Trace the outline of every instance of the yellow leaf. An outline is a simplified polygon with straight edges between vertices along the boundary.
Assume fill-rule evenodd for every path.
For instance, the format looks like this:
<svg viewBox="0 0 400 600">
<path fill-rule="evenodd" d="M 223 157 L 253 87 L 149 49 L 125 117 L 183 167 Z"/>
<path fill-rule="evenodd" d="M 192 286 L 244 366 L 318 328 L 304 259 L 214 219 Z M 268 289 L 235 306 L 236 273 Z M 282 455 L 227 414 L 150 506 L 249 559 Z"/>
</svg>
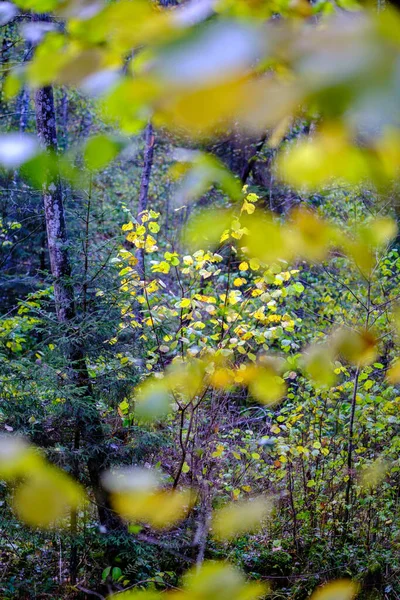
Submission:
<svg viewBox="0 0 400 600">
<path fill-rule="evenodd" d="M 191 359 L 193 360 L 179 361 L 175 361 L 168 367 L 165 378 L 167 385 L 174 395 L 177 395 L 185 400 L 186 402 L 192 400 L 196 395 L 200 395 L 204 387 L 204 382 L 205 366 L 202 360 Z"/>
<path fill-rule="evenodd" d="M 151 271 L 154 272 L 159 272 L 165 274 L 169 273 L 170 269 L 170 265 L 169 263 L 165 261 L 162 261 L 157 264 L 153 265 L 152 264 Z"/>
<path fill-rule="evenodd" d="M 395 221 L 389 217 L 380 217 L 373 219 L 359 227 L 358 232 L 358 237 L 361 241 L 363 243 L 375 248 L 383 246 L 387 244 L 396 237 L 398 229 Z"/>
<path fill-rule="evenodd" d="M 258 368 L 252 380 L 249 385 L 249 390 L 252 396 L 262 404 L 272 405 L 278 402 L 284 396 L 286 389 L 285 381 L 271 368 Z"/>
<path fill-rule="evenodd" d="M 255 205 L 248 202 L 245 200 L 242 206 L 241 211 L 242 213 L 243 211 L 246 212 L 248 214 L 253 214 L 255 210 Z"/>
<path fill-rule="evenodd" d="M 390 465 L 387 461 L 380 457 L 371 464 L 363 469 L 360 475 L 360 484 L 363 488 L 370 489 L 376 488 L 385 478 Z"/>
<path fill-rule="evenodd" d="M 250 262 L 250 268 L 253 269 L 252 263 L 256 258 L 258 266 L 255 270 L 259 267 L 259 261 L 266 263 L 273 263 L 281 259 L 288 259 L 291 255 L 291 251 L 285 239 L 284 231 L 281 225 L 269 214 L 265 212 L 257 216 L 253 215 L 243 219 L 243 223 L 246 228 L 246 234 L 243 239 L 246 252 L 254 258 Z"/>
<path fill-rule="evenodd" d="M 258 320 L 262 321 L 266 319 L 265 315 L 264 310 L 265 312 L 265 306 L 261 306 L 258 310 L 254 312 L 253 317 Z"/>
<path fill-rule="evenodd" d="M 158 233 L 160 230 L 160 226 L 158 223 L 154 222 L 150 222 L 148 226 L 149 231 L 150 231 L 153 233 Z"/>
<path fill-rule="evenodd" d="M 247 582 L 243 574 L 235 567 L 225 562 L 214 562 L 209 561 L 202 564 L 200 568 L 195 567 L 184 575 L 184 591 L 188 593 L 186 600 L 255 600 L 264 597 L 268 590 L 267 586 L 259 582 Z"/>
<path fill-rule="evenodd" d="M 393 362 L 391 366 L 387 372 L 386 377 L 387 381 L 392 384 L 395 384 L 400 382 L 400 359 L 398 358 Z"/>
<path fill-rule="evenodd" d="M 217 458 L 221 456 L 223 454 L 224 450 L 224 446 L 220 444 L 218 444 L 215 451 L 212 453 L 212 457 Z"/>
<path fill-rule="evenodd" d="M 260 264 L 258 260 L 254 258 L 253 257 L 250 261 L 250 269 L 255 271 L 259 269 L 260 268 Z M 247 264 L 246 262 L 245 264 Z"/>
<path fill-rule="evenodd" d="M 359 589 L 359 585 L 357 583 L 347 579 L 341 579 L 326 584 L 318 588 L 311 596 L 311 600 L 352 600 L 356 595 Z"/>
<path fill-rule="evenodd" d="M 0 478 L 4 480 L 10 480 L 28 475 L 41 469 L 45 466 L 45 462 L 41 455 L 26 443 L 22 438 L 3 434 L 0 437 Z"/>
<path fill-rule="evenodd" d="M 233 382 L 233 376 L 230 370 L 225 368 L 216 368 L 210 376 L 210 382 L 213 387 L 220 389 L 225 389 L 231 386 Z"/>
<path fill-rule="evenodd" d="M 267 499 L 262 497 L 258 497 L 251 500 L 231 503 L 221 509 L 214 512 L 212 520 L 212 533 L 215 538 L 221 540 L 229 540 L 234 538 L 247 532 L 253 532 L 259 529 L 263 526 L 263 521 L 270 515 L 272 508 L 271 502 Z"/>
<path fill-rule="evenodd" d="M 276 127 L 273 130 L 268 140 L 268 146 L 271 148 L 277 148 L 278 146 L 289 130 L 292 123 L 292 116 L 285 116 L 281 121 L 277 123 Z"/>
<path fill-rule="evenodd" d="M 18 486 L 14 496 L 14 508 L 18 516 L 27 524 L 33 526 L 47 528 L 54 526 L 57 520 L 67 515 L 69 510 L 78 508 L 83 499 L 83 492 L 79 485 L 63 472 L 51 466 L 46 466 Z"/>
<path fill-rule="evenodd" d="M 240 301 L 240 297 L 241 293 L 239 290 L 231 290 L 228 295 L 228 301 L 231 306 L 235 305 Z"/>
<path fill-rule="evenodd" d="M 185 228 L 183 241 L 192 251 L 217 246 L 220 242 L 221 237 L 224 231 L 230 227 L 232 216 L 230 211 L 224 210 L 204 210 L 189 220 Z"/>
<path fill-rule="evenodd" d="M 344 358 L 351 363 L 362 366 L 366 366 L 370 364 L 376 359 L 378 350 L 376 337 L 374 335 L 370 330 L 365 330 L 357 331 L 341 329 L 333 337 L 333 345 L 337 352 Z"/>
<path fill-rule="evenodd" d="M 191 300 L 187 298 L 183 298 L 179 303 L 179 307 L 182 308 L 186 308 L 190 307 L 191 303 Z"/>
<path fill-rule="evenodd" d="M 328 183 L 332 178 L 341 179 L 350 184 L 356 184 L 368 178 L 369 172 L 368 162 L 361 149 L 351 144 L 340 126 L 331 124 L 311 139 L 303 140 L 292 146 L 288 153 L 282 153 L 278 161 L 278 169 L 282 177 L 296 187 L 306 186 L 312 189 L 317 189 Z"/>
<path fill-rule="evenodd" d="M 134 397 L 135 403 L 135 412 L 138 417 L 144 420 L 151 420 L 160 418 L 166 416 L 169 412 L 172 399 L 168 383 L 165 379 L 156 379 L 155 377 L 151 377 L 138 387 L 135 391 Z"/>
<path fill-rule="evenodd" d="M 151 294 L 157 291 L 158 291 L 159 287 L 158 283 L 156 280 L 152 280 L 146 287 L 146 290 L 148 294 Z"/>
<path fill-rule="evenodd" d="M 232 121 L 242 105 L 246 103 L 246 89 L 241 80 L 234 80 L 214 85 L 210 85 L 199 88 L 172 91 L 164 95 L 155 115 L 155 122 L 161 125 L 166 125 L 171 129 L 190 133 L 192 135 L 200 138 L 207 137 L 211 135 L 215 136 L 218 132 L 224 131 L 227 125 Z"/>
<path fill-rule="evenodd" d="M 94 170 L 99 170 L 103 168 L 116 157 L 121 147 L 120 143 L 108 136 L 100 134 L 88 139 L 85 145 L 84 152 L 84 156 L 85 162 L 88 168 Z M 122 226 L 122 231 L 127 231 L 133 228 L 133 223 L 129 223 Z"/>
<path fill-rule="evenodd" d="M 124 223 L 126 224 L 122 225 L 122 231 L 131 231 L 133 229 L 133 225 L 132 221 L 129 221 L 129 223 Z"/>
<path fill-rule="evenodd" d="M 292 211 L 291 218 L 291 226 L 290 231 L 287 236 L 289 242 L 294 256 L 298 256 L 311 261 L 321 261 L 327 254 L 332 237 L 332 228 L 317 216 L 315 212 L 301 208 Z"/>
<path fill-rule="evenodd" d="M 307 374 L 317 386 L 332 386 L 336 379 L 334 370 L 333 353 L 333 349 L 326 344 L 315 344 L 306 351 L 303 357 L 304 365 Z"/>
<path fill-rule="evenodd" d="M 368 275 L 376 264 L 377 255 L 376 254 L 369 245 L 359 240 L 355 240 L 348 238 L 344 238 L 342 241 L 342 246 L 344 251 L 355 263 L 359 270 Z"/>
<path fill-rule="evenodd" d="M 236 287 L 240 287 L 242 285 L 246 283 L 246 279 L 239 277 L 238 277 L 234 279 L 233 283 Z"/>
<path fill-rule="evenodd" d="M 192 494 L 190 490 L 179 491 L 171 490 L 159 490 L 154 492 L 143 491 L 115 492 L 112 496 L 113 508 L 125 519 L 129 521 L 137 521 L 146 523 L 157 529 L 163 529 L 171 527 L 186 517 L 191 507 L 192 501 Z"/>
</svg>

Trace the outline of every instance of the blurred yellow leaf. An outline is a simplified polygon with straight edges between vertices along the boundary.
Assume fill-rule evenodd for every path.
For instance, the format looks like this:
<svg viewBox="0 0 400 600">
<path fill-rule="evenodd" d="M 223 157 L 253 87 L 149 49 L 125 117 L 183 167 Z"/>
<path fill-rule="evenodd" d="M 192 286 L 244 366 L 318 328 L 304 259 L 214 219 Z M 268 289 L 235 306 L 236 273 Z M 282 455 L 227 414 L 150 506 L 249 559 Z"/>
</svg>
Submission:
<svg viewBox="0 0 400 600">
<path fill-rule="evenodd" d="M 306 351 L 303 356 L 303 361 L 305 369 L 308 375 L 316 385 L 323 386 L 330 386 L 334 384 L 336 377 L 334 372 L 333 353 L 328 344 L 315 344 Z"/>
<path fill-rule="evenodd" d="M 366 244 L 359 240 L 352 240 L 354 239 L 343 237 L 342 244 L 343 250 L 354 262 L 358 269 L 366 275 L 369 274 L 376 264 L 377 260 L 376 254 L 368 244 Z"/>
<path fill-rule="evenodd" d="M 358 227 L 355 238 L 353 239 L 343 235 L 337 234 L 337 238 L 345 253 L 352 258 L 360 270 L 367 275 L 375 266 L 379 257 L 377 250 L 388 244 L 397 235 L 397 225 L 394 220 L 389 217 L 379 217 L 372 219 Z"/>
<path fill-rule="evenodd" d="M 292 123 L 292 116 L 286 116 L 279 122 L 273 130 L 268 140 L 268 146 L 271 148 L 277 148 L 280 143 L 284 137 L 288 132 Z"/>
<path fill-rule="evenodd" d="M 46 463 L 41 455 L 31 447 L 20 437 L 2 434 L 0 437 L 0 478 L 4 480 L 10 480 L 29 475 L 44 468 Z"/>
<path fill-rule="evenodd" d="M 110 470 L 105 472 L 102 477 L 103 484 L 110 492 L 126 492 L 151 493 L 157 490 L 160 484 L 159 474 L 155 471 L 147 468 L 133 467 L 122 467 Z"/>
<path fill-rule="evenodd" d="M 141 491 L 128 491 L 116 492 L 112 494 L 112 500 L 114 509 L 125 519 L 129 521 L 137 521 L 146 523 L 157 529 L 163 529 L 171 527 L 186 517 L 191 507 L 193 500 L 193 495 L 190 490 L 178 491 L 173 490 Z"/>
<path fill-rule="evenodd" d="M 396 237 L 398 229 L 396 222 L 391 217 L 379 217 L 371 220 L 359 227 L 358 232 L 358 237 L 360 241 L 372 247 L 379 247 L 387 244 Z"/>
<path fill-rule="evenodd" d="M 291 214 L 291 223 L 290 232 L 287 233 L 287 238 L 292 248 L 293 255 L 303 258 L 310 261 L 321 261 L 327 254 L 332 238 L 332 227 L 318 217 L 315 212 L 302 208 L 297 208 Z"/>
<path fill-rule="evenodd" d="M 245 250 L 249 255 L 266 263 L 272 263 L 282 259 L 289 259 L 292 254 L 291 248 L 289 246 L 289 240 L 285 238 L 285 233 L 283 228 L 271 214 L 264 212 L 253 216 L 243 217 L 242 222 L 246 229 L 246 235 L 243 239 L 245 246 Z"/>
<path fill-rule="evenodd" d="M 311 600 L 352 600 L 358 592 L 359 586 L 357 583 L 347 579 L 341 579 L 326 584 L 318 588 L 311 596 Z"/>
<path fill-rule="evenodd" d="M 17 95 L 21 88 L 23 83 L 22 79 L 17 72 L 13 71 L 9 71 L 5 79 L 3 86 L 3 92 L 6 99 L 9 100 L 13 98 Z"/>
<path fill-rule="evenodd" d="M 170 410 L 170 406 L 173 399 L 170 392 L 168 381 L 165 379 L 156 379 L 155 377 L 151 377 L 138 387 L 136 389 L 134 394 L 135 406 L 135 413 L 140 419 L 147 420 L 157 419 L 167 415 Z"/>
<path fill-rule="evenodd" d="M 387 472 L 389 467 L 389 462 L 380 457 L 373 462 L 373 463 L 366 467 L 361 470 L 360 477 L 360 484 L 363 488 L 370 489 L 376 488 L 385 478 Z"/>
<path fill-rule="evenodd" d="M 392 364 L 387 372 L 386 377 L 387 381 L 392 384 L 396 384 L 400 382 L 400 360 L 398 357 Z"/>
<path fill-rule="evenodd" d="M 84 159 L 89 169 L 98 170 L 104 167 L 116 157 L 121 147 L 121 144 L 105 135 L 97 135 L 87 140 L 84 151 Z M 131 222 L 132 227 L 127 227 L 127 225 L 122 225 L 122 230 L 125 231 L 133 228 L 133 224 Z"/>
<path fill-rule="evenodd" d="M 255 600 L 262 597 L 267 593 L 268 589 L 266 585 L 259 582 L 247 582 L 241 572 L 235 567 L 223 562 L 209 562 L 203 563 L 200 568 L 194 568 L 185 574 L 184 579 L 184 591 L 188 592 L 188 600 Z"/>
<path fill-rule="evenodd" d="M 232 199 L 237 200 L 242 199 L 242 191 L 240 182 L 219 159 L 209 153 L 198 151 L 200 150 L 189 150 L 181 148 L 175 151 L 174 157 L 177 161 L 170 170 L 175 179 L 181 179 L 175 194 L 175 202 L 178 206 L 185 205 L 194 200 L 200 197 L 205 193 L 214 185 L 218 187 L 228 196 Z"/>
<path fill-rule="evenodd" d="M 154 121 L 158 126 L 165 126 L 178 132 L 187 133 L 194 137 L 205 138 L 213 136 L 225 130 L 234 119 L 240 108 L 245 103 L 246 95 L 246 90 L 241 79 L 191 90 L 176 89 L 175 93 L 172 89 L 169 94 L 165 94 L 159 102 L 155 112 Z"/>
<path fill-rule="evenodd" d="M 65 38 L 61 33 L 55 32 L 49 32 L 45 38 L 36 50 L 35 55 L 28 65 L 27 70 L 27 76 L 28 80 L 32 85 L 37 86 L 49 84 L 56 79 L 61 68 L 68 62 L 69 58 L 68 54 L 65 50 L 66 43 Z"/>
<path fill-rule="evenodd" d="M 361 149 L 351 145 L 340 126 L 331 125 L 312 138 L 300 141 L 295 144 L 290 148 L 288 153 L 283 152 L 278 160 L 278 168 L 282 177 L 291 184 L 297 187 L 306 186 L 312 189 L 316 189 L 325 186 L 331 179 L 340 179 L 347 183 L 356 184 L 368 178 L 369 170 Z"/>
<path fill-rule="evenodd" d="M 212 520 L 212 532 L 214 537 L 220 540 L 229 540 L 245 533 L 255 531 L 263 526 L 263 521 L 270 515 L 272 508 L 272 503 L 267 498 L 260 497 L 248 500 L 241 502 L 234 502 L 214 512 Z"/>
<path fill-rule="evenodd" d="M 16 514 L 28 525 L 45 528 L 54 526 L 57 520 L 65 516 L 69 510 L 78 508 L 83 500 L 83 492 L 80 486 L 65 473 L 51 466 L 46 466 L 18 486 L 15 492 L 13 503 Z"/>
<path fill-rule="evenodd" d="M 282 399 L 286 391 L 286 385 L 283 379 L 279 375 L 272 365 L 270 366 L 262 367 L 258 367 L 255 371 L 249 383 L 249 390 L 252 396 L 258 401 L 263 404 L 272 405 Z"/>
<path fill-rule="evenodd" d="M 370 364 L 376 359 L 378 351 L 377 346 L 377 341 L 375 335 L 369 330 L 364 330 L 358 331 L 341 329 L 333 336 L 332 341 L 334 347 L 339 354 L 349 362 L 361 366 L 366 366 Z"/>
<path fill-rule="evenodd" d="M 185 228 L 183 238 L 183 242 L 193 251 L 200 249 L 208 248 L 218 246 L 222 233 L 230 227 L 232 216 L 230 211 L 226 210 L 205 210 L 190 219 Z"/>
<path fill-rule="evenodd" d="M 94 16 L 88 19 L 70 19 L 68 23 L 68 30 L 71 35 L 85 45 L 89 44 L 99 46 L 107 44 L 110 54 L 116 56 L 125 54 L 136 46 L 155 41 L 159 42 L 166 39 L 174 29 L 171 11 L 161 10 L 149 0 L 136 0 L 132 3 L 128 0 L 121 0 L 117 3 L 106 4 L 102 11 L 98 11 Z"/>
<path fill-rule="evenodd" d="M 165 375 L 165 378 L 171 392 L 178 395 L 182 399 L 186 401 L 191 401 L 194 397 L 202 392 L 204 384 L 205 365 L 203 361 L 195 359 L 183 361 L 179 360 L 174 361 L 168 368 Z"/>
<path fill-rule="evenodd" d="M 149 104 L 154 101 L 162 91 L 160 82 L 148 77 L 142 77 L 138 76 L 133 79 L 125 78 L 115 85 L 101 101 L 100 106 L 103 118 L 120 127 L 121 130 L 128 134 L 137 133 L 141 131 L 148 121 L 151 111 L 149 108 Z"/>
<path fill-rule="evenodd" d="M 210 376 L 210 384 L 214 387 L 220 389 L 224 389 L 228 388 L 233 384 L 234 378 L 232 372 L 227 368 L 221 368 L 223 367 L 214 369 Z"/>
</svg>

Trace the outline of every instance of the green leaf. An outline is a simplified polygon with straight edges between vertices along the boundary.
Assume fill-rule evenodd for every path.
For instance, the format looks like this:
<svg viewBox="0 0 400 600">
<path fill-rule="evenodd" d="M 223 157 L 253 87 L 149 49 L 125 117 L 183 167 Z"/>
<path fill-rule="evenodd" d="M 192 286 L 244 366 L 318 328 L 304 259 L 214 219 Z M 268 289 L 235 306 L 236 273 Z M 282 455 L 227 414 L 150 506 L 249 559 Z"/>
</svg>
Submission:
<svg viewBox="0 0 400 600">
<path fill-rule="evenodd" d="M 110 163 L 118 154 L 122 146 L 121 142 L 119 142 L 105 135 L 99 135 L 89 139 L 86 144 L 84 151 L 84 157 L 87 167 L 92 170 L 100 170 Z"/>
</svg>

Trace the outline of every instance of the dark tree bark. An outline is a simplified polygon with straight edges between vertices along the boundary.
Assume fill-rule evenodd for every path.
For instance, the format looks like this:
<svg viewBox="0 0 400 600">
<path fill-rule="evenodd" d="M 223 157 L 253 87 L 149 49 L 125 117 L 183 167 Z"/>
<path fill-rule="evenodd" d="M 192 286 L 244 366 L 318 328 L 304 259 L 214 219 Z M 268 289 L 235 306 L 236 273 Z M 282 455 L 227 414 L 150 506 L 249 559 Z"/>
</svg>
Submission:
<svg viewBox="0 0 400 600">
<path fill-rule="evenodd" d="M 68 133 L 68 128 L 69 104 L 68 93 L 67 89 L 63 89 L 61 99 L 58 110 L 59 116 L 59 121 L 61 124 L 61 142 L 60 144 L 63 151 L 67 149 L 69 144 Z"/>
<path fill-rule="evenodd" d="M 51 272 L 54 279 L 55 302 L 58 321 L 66 325 L 71 338 L 66 353 L 71 379 L 81 391 L 82 396 L 80 399 L 76 423 L 76 439 L 82 438 L 86 444 L 89 457 L 87 463 L 88 472 L 98 509 L 100 523 L 109 531 L 121 529 L 122 522 L 112 509 L 108 492 L 103 487 L 101 481 L 101 473 L 109 462 L 104 431 L 96 409 L 86 365 L 83 346 L 77 334 L 75 297 L 71 277 L 71 264 L 68 251 L 68 243 L 63 202 L 63 192 L 60 177 L 47 172 L 47 180 L 43 187 L 43 195 L 48 247 L 49 251 Z M 57 152 L 57 137 L 53 91 L 51 87 L 45 87 L 35 92 L 35 106 L 37 131 L 43 147 L 50 151 Z"/>
<path fill-rule="evenodd" d="M 147 209 L 148 201 L 148 194 L 151 172 L 153 163 L 155 138 L 151 122 L 149 122 L 145 129 L 145 139 L 144 162 L 141 180 L 137 212 L 138 214 L 138 221 L 141 222 L 141 214 Z M 137 250 L 136 256 L 138 260 L 138 271 L 142 280 L 145 276 L 145 264 L 144 259 L 145 255 L 143 247 Z"/>
<path fill-rule="evenodd" d="M 20 94 L 18 101 L 19 123 L 19 128 L 20 132 L 25 132 L 27 128 L 28 124 L 29 113 L 30 103 L 30 93 L 28 88 L 24 86 Z"/>
<path fill-rule="evenodd" d="M 245 185 L 252 171 L 256 161 L 258 153 L 260 152 L 264 145 L 267 138 L 267 133 L 265 133 L 260 140 L 256 143 L 254 147 L 254 151 L 253 155 L 249 158 L 242 168 L 240 175 L 241 181 L 243 185 Z"/>
<path fill-rule="evenodd" d="M 67 237 L 63 201 L 63 195 L 61 183 L 59 176 L 54 177 L 49 174 L 43 187 L 43 197 L 51 272 L 54 279 L 54 290 L 57 316 L 60 323 L 70 322 L 75 316 L 75 308 L 74 293 L 71 281 L 71 267 L 67 245 Z M 57 152 L 57 139 L 53 91 L 51 87 L 46 87 L 37 90 L 35 94 L 35 110 L 38 135 L 42 144 L 48 151 Z"/>
</svg>

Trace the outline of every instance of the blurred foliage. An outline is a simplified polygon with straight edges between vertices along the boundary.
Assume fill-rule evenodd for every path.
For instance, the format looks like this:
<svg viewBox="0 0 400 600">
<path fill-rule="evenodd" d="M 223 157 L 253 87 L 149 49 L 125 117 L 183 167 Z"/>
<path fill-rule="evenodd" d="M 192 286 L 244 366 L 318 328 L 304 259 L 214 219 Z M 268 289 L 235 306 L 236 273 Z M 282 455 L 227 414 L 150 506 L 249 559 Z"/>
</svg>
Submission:
<svg viewBox="0 0 400 600">
<path fill-rule="evenodd" d="M 0 458 L 2 598 L 109 596 L 122 599 L 243 600 L 263 597 L 323 600 L 394 599 L 399 597 L 399 365 L 397 179 L 400 152 L 399 119 L 400 18 L 396 6 L 307 0 L 189 0 L 182 2 L 139 0 L 22 0 L 0 3 L 2 63 L 0 158 L 0 257 L 2 290 L 0 324 Z M 63 276 L 56 275 L 48 213 L 43 211 L 42 195 L 59 191 L 68 228 L 54 240 L 70 262 Z M 56 125 L 59 137 L 44 149 L 37 113 L 42 89 L 54 89 L 55 109 L 47 105 L 48 127 Z M 54 307 L 61 284 L 73 297 L 71 318 L 60 320 Z"/>
</svg>

